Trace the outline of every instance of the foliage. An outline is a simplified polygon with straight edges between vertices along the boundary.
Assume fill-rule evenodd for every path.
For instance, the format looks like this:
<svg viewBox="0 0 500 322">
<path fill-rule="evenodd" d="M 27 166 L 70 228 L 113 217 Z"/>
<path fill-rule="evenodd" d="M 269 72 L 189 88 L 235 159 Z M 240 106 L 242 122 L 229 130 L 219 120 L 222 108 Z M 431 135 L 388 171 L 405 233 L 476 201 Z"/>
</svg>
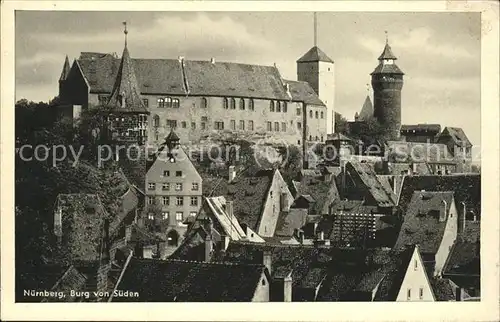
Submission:
<svg viewBox="0 0 500 322">
<path fill-rule="evenodd" d="M 286 157 L 286 161 L 281 165 L 279 169 L 283 177 L 287 184 L 291 185 L 292 181 L 298 177 L 302 168 L 302 154 L 299 147 L 294 145 L 290 145 L 285 147 L 281 147 L 278 151 L 281 155 L 284 160 Z"/>
<path fill-rule="evenodd" d="M 341 133 L 347 135 L 348 131 L 348 122 L 346 118 L 344 117 L 339 113 L 335 112 L 335 132 L 337 133 Z"/>
</svg>

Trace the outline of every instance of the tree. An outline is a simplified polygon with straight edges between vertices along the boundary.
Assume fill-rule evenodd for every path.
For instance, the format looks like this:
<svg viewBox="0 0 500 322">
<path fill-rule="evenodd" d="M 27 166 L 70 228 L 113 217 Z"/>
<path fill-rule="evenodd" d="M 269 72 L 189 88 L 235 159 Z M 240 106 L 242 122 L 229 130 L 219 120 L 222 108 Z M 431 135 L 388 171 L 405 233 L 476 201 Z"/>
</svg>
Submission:
<svg viewBox="0 0 500 322">
<path fill-rule="evenodd" d="M 279 168 L 282 175 L 287 184 L 291 185 L 292 181 L 296 179 L 301 171 L 303 162 L 302 158 L 302 154 L 299 147 L 292 145 L 288 145 L 290 146 L 285 146 L 278 148 L 278 152 L 279 152 L 281 156 L 283 161 Z"/>
<path fill-rule="evenodd" d="M 335 112 L 335 132 L 337 133 L 341 133 L 347 135 L 348 131 L 348 122 L 346 118 L 344 117 L 339 113 Z"/>
</svg>

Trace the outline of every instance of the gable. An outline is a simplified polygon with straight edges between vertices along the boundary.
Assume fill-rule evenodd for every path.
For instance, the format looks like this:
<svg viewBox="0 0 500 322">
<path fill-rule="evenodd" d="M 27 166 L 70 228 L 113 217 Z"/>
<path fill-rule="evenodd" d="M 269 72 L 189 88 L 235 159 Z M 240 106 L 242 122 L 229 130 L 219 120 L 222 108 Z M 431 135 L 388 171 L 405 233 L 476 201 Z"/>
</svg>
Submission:
<svg viewBox="0 0 500 322">
<path fill-rule="evenodd" d="M 167 150 L 162 150 L 147 172 L 147 179 L 155 181 L 159 178 L 163 177 L 163 171 L 170 170 L 170 177 L 180 179 L 188 184 L 191 182 L 187 180 L 200 183 L 200 194 L 201 192 L 201 177 L 193 164 L 186 153 L 183 148 L 177 148 L 174 153 L 175 158 L 175 162 L 170 162 Z M 182 177 L 176 177 L 176 171 L 182 171 Z M 191 190 L 190 186 L 184 189 Z"/>
<path fill-rule="evenodd" d="M 396 301 L 408 301 L 408 290 L 410 290 L 410 301 L 434 301 L 435 299 L 433 291 L 420 255 L 418 251 L 418 247 L 416 247 L 406 269 L 406 272 L 402 281 Z M 421 298 L 420 295 L 421 288 L 423 292 Z"/>
</svg>

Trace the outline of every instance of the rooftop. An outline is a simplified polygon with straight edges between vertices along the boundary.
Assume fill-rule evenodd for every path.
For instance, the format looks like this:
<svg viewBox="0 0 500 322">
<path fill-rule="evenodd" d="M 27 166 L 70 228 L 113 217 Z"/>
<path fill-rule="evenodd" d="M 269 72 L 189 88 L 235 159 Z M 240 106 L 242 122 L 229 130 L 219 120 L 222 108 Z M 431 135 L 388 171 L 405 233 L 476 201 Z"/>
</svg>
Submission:
<svg viewBox="0 0 500 322">
<path fill-rule="evenodd" d="M 321 62 L 319 61 L 333 63 L 335 62 L 325 54 L 319 47 L 315 46 L 314 46 L 299 59 L 298 58 L 297 62 Z"/>
</svg>

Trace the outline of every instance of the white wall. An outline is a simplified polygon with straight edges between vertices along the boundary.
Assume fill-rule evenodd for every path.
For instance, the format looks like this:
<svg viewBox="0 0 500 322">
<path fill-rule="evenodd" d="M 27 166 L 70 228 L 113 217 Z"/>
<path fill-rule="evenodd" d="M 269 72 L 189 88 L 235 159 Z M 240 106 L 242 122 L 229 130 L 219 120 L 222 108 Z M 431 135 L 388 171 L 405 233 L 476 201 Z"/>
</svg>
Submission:
<svg viewBox="0 0 500 322">
<path fill-rule="evenodd" d="M 446 261 L 450 253 L 450 250 L 453 244 L 456 240 L 458 232 L 458 216 L 457 211 L 454 200 L 452 199 L 443 237 L 437 252 L 435 256 L 435 268 L 434 275 L 441 276 L 442 271 L 444 267 Z"/>
<path fill-rule="evenodd" d="M 399 292 L 396 301 L 435 301 L 433 293 L 428 279 L 426 275 L 425 267 L 424 267 L 420 256 L 418 253 L 418 248 L 416 248 L 412 256 L 409 266 L 407 270 Z M 424 290 L 423 291 L 422 297 L 420 297 L 420 289 Z M 408 290 L 410 290 L 410 297 L 408 300 Z"/>
</svg>

